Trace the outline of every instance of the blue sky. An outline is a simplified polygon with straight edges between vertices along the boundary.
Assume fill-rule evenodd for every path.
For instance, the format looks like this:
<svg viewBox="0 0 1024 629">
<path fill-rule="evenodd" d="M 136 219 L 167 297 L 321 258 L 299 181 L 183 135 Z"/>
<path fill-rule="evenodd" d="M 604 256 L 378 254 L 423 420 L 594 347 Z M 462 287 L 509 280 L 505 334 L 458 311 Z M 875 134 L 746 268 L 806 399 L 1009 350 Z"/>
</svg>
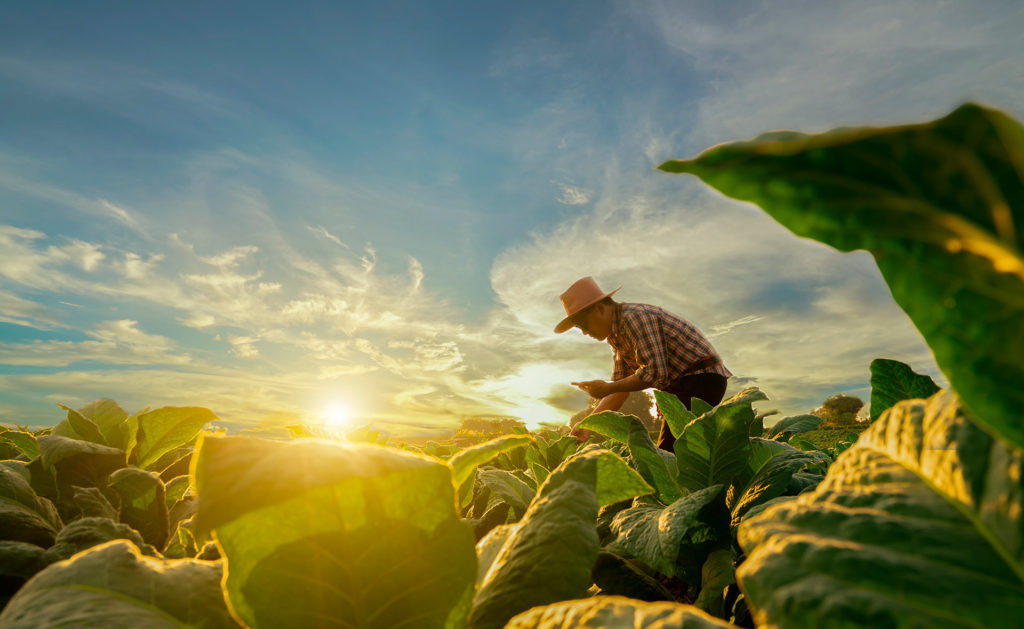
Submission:
<svg viewBox="0 0 1024 629">
<path fill-rule="evenodd" d="M 200 404 L 237 423 L 313 422 L 341 406 L 357 421 L 397 432 L 450 426 L 472 414 L 517 415 L 532 423 L 565 420 L 586 402 L 567 382 L 610 375 L 610 349 L 574 333 L 554 335 L 559 293 L 579 276 L 591 275 L 625 300 L 661 304 L 701 326 L 737 376 L 733 387 L 760 386 L 783 413 L 805 412 L 838 391 L 868 397 L 868 365 L 873 357 L 897 358 L 942 380 L 930 353 L 864 253 L 842 254 L 793 236 L 753 207 L 728 201 L 693 179 L 653 171 L 664 159 L 690 157 L 711 145 L 785 127 L 814 132 L 840 126 L 914 122 L 939 117 L 966 100 L 980 100 L 1024 119 L 1024 8 L 1018 2 L 717 2 L 413 3 L 7 3 L 0 26 L 0 421 L 50 425 L 61 418 L 57 403 L 74 406 L 107 396 L 127 407 Z"/>
</svg>

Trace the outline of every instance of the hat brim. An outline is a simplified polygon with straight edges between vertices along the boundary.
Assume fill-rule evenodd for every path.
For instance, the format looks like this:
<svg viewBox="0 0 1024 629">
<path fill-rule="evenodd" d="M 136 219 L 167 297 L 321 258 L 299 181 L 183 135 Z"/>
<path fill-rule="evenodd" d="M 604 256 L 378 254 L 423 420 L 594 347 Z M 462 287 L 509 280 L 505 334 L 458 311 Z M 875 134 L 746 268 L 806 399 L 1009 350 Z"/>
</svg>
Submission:
<svg viewBox="0 0 1024 629">
<path fill-rule="evenodd" d="M 554 328 L 554 332 L 558 334 L 564 333 L 570 329 L 575 325 L 572 319 L 581 312 L 607 298 L 613 295 L 622 288 L 621 284 L 620 286 L 608 293 L 599 297 L 580 307 L 574 312 L 568 315 L 559 322 Z"/>
</svg>

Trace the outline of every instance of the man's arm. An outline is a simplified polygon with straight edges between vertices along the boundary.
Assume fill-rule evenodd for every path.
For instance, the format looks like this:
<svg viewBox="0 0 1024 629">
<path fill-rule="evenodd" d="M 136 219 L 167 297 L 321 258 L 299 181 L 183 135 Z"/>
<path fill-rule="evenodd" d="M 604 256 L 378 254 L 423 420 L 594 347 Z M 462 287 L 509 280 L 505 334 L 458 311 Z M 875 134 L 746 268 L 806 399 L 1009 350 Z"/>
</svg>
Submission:
<svg viewBox="0 0 1024 629">
<path fill-rule="evenodd" d="M 600 380 L 573 383 L 593 397 L 600 397 L 600 401 L 590 415 L 606 411 L 616 411 L 622 406 L 632 391 L 638 391 L 646 388 L 636 374 L 613 382 L 608 382 Z M 589 438 L 591 431 L 572 426 L 572 434 L 577 437 L 578 442 L 582 443 Z"/>
<path fill-rule="evenodd" d="M 635 372 L 634 374 L 612 382 L 601 380 L 596 380 L 571 383 L 586 392 L 592 397 L 603 399 L 613 394 L 617 394 L 621 393 L 626 395 L 622 398 L 623 402 L 630 392 L 643 390 L 648 387 Z M 616 408 L 622 404 L 620 403 Z"/>
</svg>

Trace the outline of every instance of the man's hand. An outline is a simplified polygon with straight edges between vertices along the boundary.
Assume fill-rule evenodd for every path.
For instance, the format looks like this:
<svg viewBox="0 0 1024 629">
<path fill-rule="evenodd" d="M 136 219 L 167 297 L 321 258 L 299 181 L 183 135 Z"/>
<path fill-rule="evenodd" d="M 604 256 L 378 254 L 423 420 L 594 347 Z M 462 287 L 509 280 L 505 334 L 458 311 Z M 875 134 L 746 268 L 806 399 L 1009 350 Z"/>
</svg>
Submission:
<svg viewBox="0 0 1024 629">
<path fill-rule="evenodd" d="M 578 428 L 573 428 L 571 433 L 577 440 L 577 444 L 582 444 L 590 438 L 592 431 L 584 429 Z"/>
<path fill-rule="evenodd" d="M 601 399 L 613 393 L 612 383 L 602 380 L 590 380 L 592 381 L 574 382 L 570 383 L 579 388 L 594 398 Z"/>
</svg>

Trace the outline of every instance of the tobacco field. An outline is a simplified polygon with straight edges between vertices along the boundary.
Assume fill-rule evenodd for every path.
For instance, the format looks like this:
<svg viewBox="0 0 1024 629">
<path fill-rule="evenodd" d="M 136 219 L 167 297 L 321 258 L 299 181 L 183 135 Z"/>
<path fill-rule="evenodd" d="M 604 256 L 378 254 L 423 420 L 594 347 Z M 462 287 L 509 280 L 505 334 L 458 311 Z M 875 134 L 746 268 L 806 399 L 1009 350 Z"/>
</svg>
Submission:
<svg viewBox="0 0 1024 629">
<path fill-rule="evenodd" d="M 780 132 L 709 149 L 692 160 L 665 162 L 660 170 L 694 175 L 729 197 L 754 203 L 796 234 L 847 251 L 863 248 L 872 254 L 894 297 L 925 338 L 951 386 L 944 390 L 906 364 L 882 358 L 871 363 L 871 427 L 820 449 L 801 435 L 818 427 L 821 418 L 803 414 L 769 423 L 754 406 L 769 397 L 758 389 L 743 390 L 712 409 L 695 399 L 690 412 L 673 395 L 655 394 L 676 441 L 674 453 L 659 450 L 638 418 L 611 412 L 588 416 L 580 426 L 600 435 L 583 444 L 560 431 L 519 432 L 468 447 L 440 443 L 416 449 L 365 431 L 347 440 L 277 439 L 209 430 L 213 411 L 184 405 L 130 413 L 105 398 L 67 412 L 56 427 L 32 432 L 14 427 L 0 431 L 0 627 L 325 627 L 518 629 L 587 627 L 930 628 L 1021 626 L 1024 608 L 1024 127 L 1000 112 L 968 103 L 938 121 L 901 127 L 842 129 L 818 135 Z"/>
</svg>

